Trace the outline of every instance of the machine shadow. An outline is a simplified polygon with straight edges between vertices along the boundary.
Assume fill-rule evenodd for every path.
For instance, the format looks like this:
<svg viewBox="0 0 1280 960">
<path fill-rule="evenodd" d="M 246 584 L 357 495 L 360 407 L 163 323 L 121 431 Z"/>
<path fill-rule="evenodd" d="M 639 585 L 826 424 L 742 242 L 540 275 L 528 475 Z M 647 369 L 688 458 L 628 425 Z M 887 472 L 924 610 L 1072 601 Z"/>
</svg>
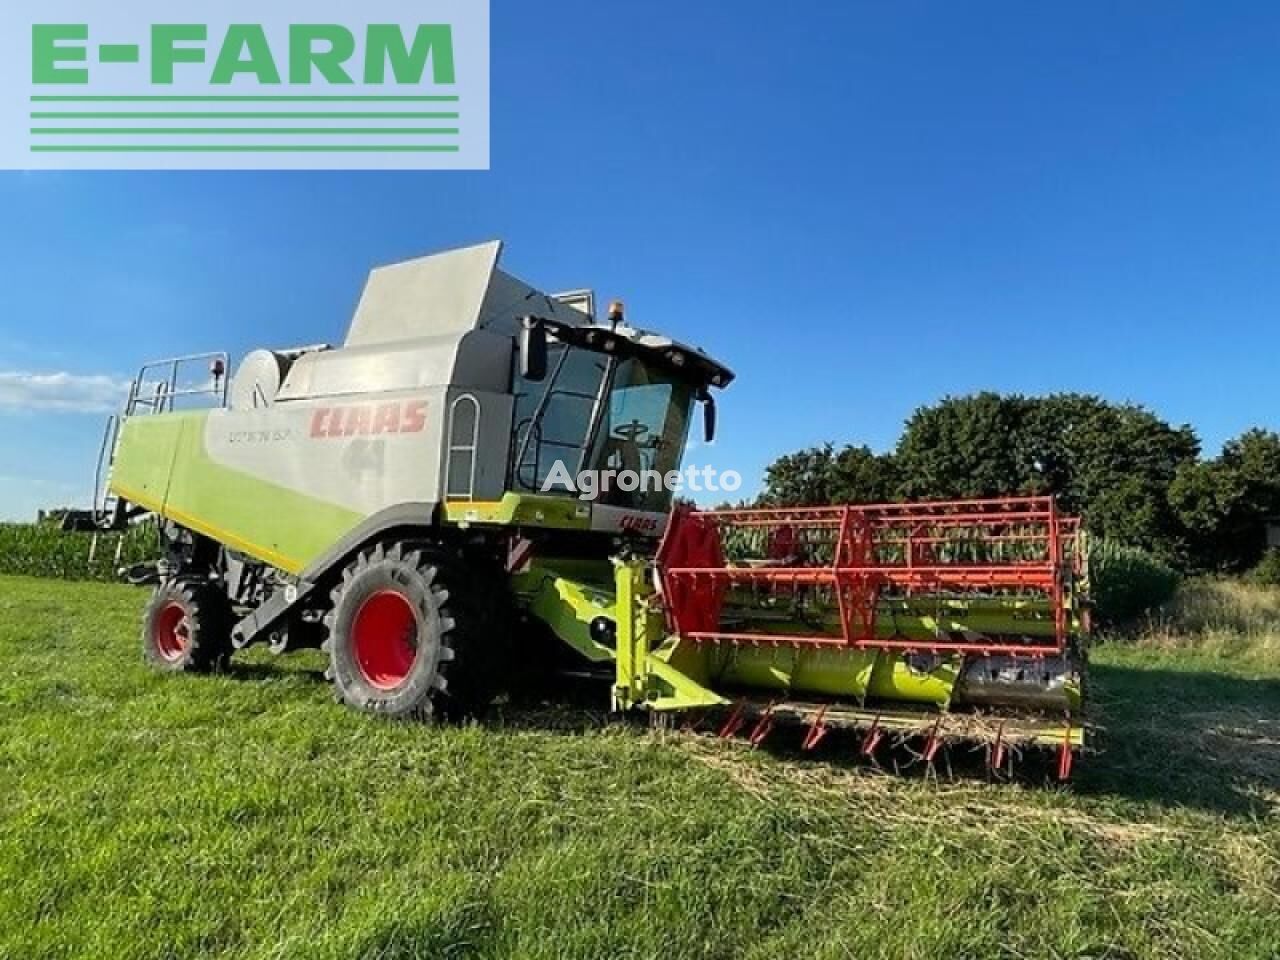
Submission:
<svg viewBox="0 0 1280 960">
<path fill-rule="evenodd" d="M 1169 807 L 1194 807 L 1232 816 L 1262 816 L 1273 812 L 1280 799 L 1280 681 L 1233 676 L 1226 673 L 1096 664 L 1090 668 L 1091 698 L 1098 730 L 1094 742 L 1100 752 L 1086 757 L 1079 767 L 1074 790 L 1083 795 L 1111 796 Z"/>
<path fill-rule="evenodd" d="M 269 660 L 255 660 L 247 661 L 235 659 L 226 667 L 221 675 L 229 678 L 248 682 L 270 680 L 294 680 L 328 685 L 323 664 L 284 657 L 273 657 Z"/>
<path fill-rule="evenodd" d="M 1262 817 L 1280 810 L 1280 680 L 1247 678 L 1219 672 L 1105 665 L 1090 667 L 1092 735 L 1088 752 L 1075 760 L 1069 788 L 1078 796 L 1119 799 L 1169 808 L 1194 808 L 1232 817 Z M 932 769 L 919 761 L 918 750 L 879 751 L 876 765 L 902 776 L 966 779 L 990 778 L 985 747 L 953 745 L 940 753 Z M 867 766 L 869 762 L 858 756 L 859 736 L 833 736 L 812 753 L 802 752 L 801 731 L 793 730 L 770 736 L 761 748 L 785 760 L 807 759 L 843 767 Z M 1024 751 L 1015 765 L 1014 780 L 1026 784 L 1056 785 L 1056 750 Z"/>
<path fill-rule="evenodd" d="M 470 718 L 462 722 L 473 722 L 492 729 L 535 730 L 568 735 L 580 735 L 619 723 L 619 717 L 606 710 L 609 683 L 598 680 L 549 676 L 538 678 L 537 682 L 508 695 L 489 707 L 483 716 Z M 285 682 L 329 688 L 324 661 L 308 651 L 286 657 L 271 656 L 255 651 L 251 659 L 233 659 L 219 676 L 248 684 L 267 682 Z M 629 718 L 638 729 L 644 718 Z"/>
<path fill-rule="evenodd" d="M 1090 668 L 1090 695 L 1096 727 L 1089 753 L 1076 761 L 1071 789 L 1081 796 L 1109 797 L 1168 807 L 1192 807 L 1231 816 L 1254 817 L 1272 814 L 1280 803 L 1280 680 L 1247 678 L 1226 673 L 1096 664 Z M 604 707 L 608 684 L 597 680 L 555 678 L 492 706 L 478 722 L 491 729 L 537 730 L 567 736 L 589 734 L 620 721 Z M 843 767 L 873 766 L 858 755 L 859 736 L 838 730 L 813 753 L 802 750 L 803 727 L 779 727 L 760 748 L 780 758 Z M 233 663 L 226 674 L 240 680 L 288 679 L 327 685 L 321 666 L 275 661 Z M 951 748 L 937 766 L 959 778 L 987 776 L 983 752 Z M 1052 751 L 1042 757 L 1024 756 L 1016 779 L 1025 782 L 1053 779 Z M 924 766 L 905 753 L 878 764 L 908 777 L 929 775 Z M 643 717 L 624 722 L 638 731 L 648 728 Z M 713 732 L 716 724 L 698 720 L 703 732 Z"/>
<path fill-rule="evenodd" d="M 1070 788 L 1079 796 L 1120 799 L 1172 808 L 1189 807 L 1234 817 L 1257 817 L 1272 814 L 1280 803 L 1280 681 L 1217 673 L 1107 665 L 1091 667 L 1091 692 L 1097 725 L 1088 754 L 1076 760 Z M 804 727 L 780 724 L 760 745 L 760 749 L 780 759 L 849 768 L 876 767 L 907 777 L 989 778 L 984 747 L 951 746 L 931 768 L 908 748 L 881 752 L 875 764 L 858 755 L 862 735 L 836 730 L 813 752 L 803 750 Z M 497 727 L 535 728 L 574 736 L 618 721 L 600 707 L 602 686 L 565 688 L 538 702 L 515 702 L 495 709 L 485 723 Z M 1015 781 L 1056 785 L 1057 751 L 1024 753 L 1016 765 Z M 713 736 L 718 723 L 703 719 L 693 724 Z M 645 722 L 637 717 L 633 725 L 640 730 Z"/>
</svg>

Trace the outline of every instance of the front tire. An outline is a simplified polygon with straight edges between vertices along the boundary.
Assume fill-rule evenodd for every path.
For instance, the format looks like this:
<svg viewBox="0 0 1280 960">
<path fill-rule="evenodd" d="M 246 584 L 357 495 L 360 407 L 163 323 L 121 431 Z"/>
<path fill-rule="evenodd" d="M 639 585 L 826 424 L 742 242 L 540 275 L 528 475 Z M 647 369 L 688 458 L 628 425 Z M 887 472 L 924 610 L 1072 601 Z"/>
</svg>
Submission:
<svg viewBox="0 0 1280 960">
<path fill-rule="evenodd" d="M 224 666 L 231 655 L 230 633 L 231 611 L 227 598 L 214 585 L 171 580 L 161 583 L 155 590 L 144 612 L 142 638 L 143 657 L 151 667 L 164 672 L 212 672 Z"/>
<path fill-rule="evenodd" d="M 493 666 L 477 660 L 483 649 L 478 627 L 481 622 L 457 560 L 443 549 L 394 543 L 388 548 L 378 545 L 362 552 L 344 573 L 342 582 L 332 591 L 333 608 L 325 621 L 330 633 L 324 645 L 330 660 L 329 673 L 338 699 L 355 709 L 401 719 L 426 719 L 438 714 L 454 718 L 482 711 L 492 699 L 492 685 L 475 679 L 494 675 Z"/>
</svg>

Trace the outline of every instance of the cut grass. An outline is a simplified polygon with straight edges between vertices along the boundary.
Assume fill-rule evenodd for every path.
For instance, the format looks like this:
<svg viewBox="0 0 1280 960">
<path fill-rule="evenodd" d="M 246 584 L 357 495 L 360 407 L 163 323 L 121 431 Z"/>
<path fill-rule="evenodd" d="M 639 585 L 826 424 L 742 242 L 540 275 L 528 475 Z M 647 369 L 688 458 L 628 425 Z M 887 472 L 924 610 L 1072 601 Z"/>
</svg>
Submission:
<svg viewBox="0 0 1280 960">
<path fill-rule="evenodd" d="M 1073 790 L 890 776 L 847 761 L 853 745 L 833 736 L 812 759 L 675 734 L 662 737 L 585 710 L 510 711 L 484 727 L 432 728 L 380 722 L 334 706 L 313 654 L 274 660 L 256 653 L 219 678 L 160 677 L 141 665 L 136 634 L 144 592 L 121 586 L 0 578 L 0 957 L 810 957 L 1273 957 L 1280 938 L 1280 664 L 1263 656 L 1233 660 L 1189 650 L 1104 645 L 1094 658 L 1093 689 L 1105 727 L 1103 755 L 1085 758 Z"/>
</svg>

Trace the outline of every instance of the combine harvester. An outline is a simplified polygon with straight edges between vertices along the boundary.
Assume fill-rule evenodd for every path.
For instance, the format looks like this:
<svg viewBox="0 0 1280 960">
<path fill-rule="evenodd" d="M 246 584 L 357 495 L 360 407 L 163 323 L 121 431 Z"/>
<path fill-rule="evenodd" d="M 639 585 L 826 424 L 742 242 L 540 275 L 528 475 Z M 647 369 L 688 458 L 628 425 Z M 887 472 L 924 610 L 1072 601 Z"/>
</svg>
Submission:
<svg viewBox="0 0 1280 960">
<path fill-rule="evenodd" d="M 794 509 L 671 510 L 671 492 L 645 484 L 629 492 L 616 485 L 585 501 L 571 486 L 550 484 L 558 469 L 678 471 L 695 405 L 702 405 L 705 439 L 715 434 L 714 389 L 728 386 L 733 373 L 698 349 L 627 325 L 616 303 L 598 325 L 590 292 L 546 296 L 497 268 L 500 245 L 493 243 L 386 266 L 371 273 L 343 346 L 250 352 L 231 378 L 225 353 L 144 366 L 103 445 L 109 492 L 95 509 L 100 525 L 120 526 L 146 514 L 156 517 L 164 549 L 141 637 L 147 661 L 164 671 L 211 671 L 249 644 L 266 643 L 273 652 L 322 647 L 338 699 L 355 708 L 394 717 L 459 716 L 483 709 L 515 674 L 537 673 L 551 657 L 541 638 L 551 635 L 581 670 L 609 676 L 614 709 L 714 718 L 714 729 L 759 743 L 789 720 L 811 750 L 835 727 L 855 728 L 857 749 L 868 757 L 902 744 L 928 765 L 949 742 L 975 746 L 998 771 L 1027 749 L 1050 750 L 1064 779 L 1081 747 L 1082 554 L 1077 524 L 1044 498 Z"/>
</svg>

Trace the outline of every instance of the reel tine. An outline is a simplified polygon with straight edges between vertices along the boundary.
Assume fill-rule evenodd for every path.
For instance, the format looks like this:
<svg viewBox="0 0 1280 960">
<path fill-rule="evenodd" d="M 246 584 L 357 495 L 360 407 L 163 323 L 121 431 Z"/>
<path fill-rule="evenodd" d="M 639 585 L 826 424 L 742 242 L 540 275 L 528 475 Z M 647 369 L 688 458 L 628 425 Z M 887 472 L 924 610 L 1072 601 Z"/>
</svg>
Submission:
<svg viewBox="0 0 1280 960">
<path fill-rule="evenodd" d="M 942 742 L 938 736 L 943 716 L 939 715 L 932 728 L 923 755 L 923 759 L 928 766 L 932 767 L 935 757 Z"/>
<path fill-rule="evenodd" d="M 808 752 L 816 748 L 829 731 L 828 727 L 823 723 L 828 706 L 824 704 L 815 715 L 802 743 L 802 750 Z"/>
<path fill-rule="evenodd" d="M 880 726 L 881 714 L 877 714 L 860 747 L 860 752 L 863 757 L 873 759 L 877 747 L 883 738 L 884 732 Z"/>
<path fill-rule="evenodd" d="M 1070 719 L 1068 719 L 1063 741 L 1059 749 L 1058 778 L 1060 782 L 1065 782 L 1070 779 L 1073 761 L 1073 755 L 1071 743 L 1072 728 Z"/>
<path fill-rule="evenodd" d="M 740 700 L 736 704 L 734 709 L 718 732 L 719 739 L 728 739 L 735 735 L 745 723 L 745 716 L 746 700 Z"/>
<path fill-rule="evenodd" d="M 1006 746 L 1003 739 L 1005 722 L 1003 719 L 999 725 L 994 743 L 990 748 L 988 756 L 989 768 L 994 772 L 998 774 L 1003 764 L 1006 751 Z"/>
<path fill-rule="evenodd" d="M 752 747 L 758 747 L 772 730 L 774 725 L 773 712 L 776 705 L 776 701 L 769 704 L 750 734 L 749 741 Z"/>
</svg>

